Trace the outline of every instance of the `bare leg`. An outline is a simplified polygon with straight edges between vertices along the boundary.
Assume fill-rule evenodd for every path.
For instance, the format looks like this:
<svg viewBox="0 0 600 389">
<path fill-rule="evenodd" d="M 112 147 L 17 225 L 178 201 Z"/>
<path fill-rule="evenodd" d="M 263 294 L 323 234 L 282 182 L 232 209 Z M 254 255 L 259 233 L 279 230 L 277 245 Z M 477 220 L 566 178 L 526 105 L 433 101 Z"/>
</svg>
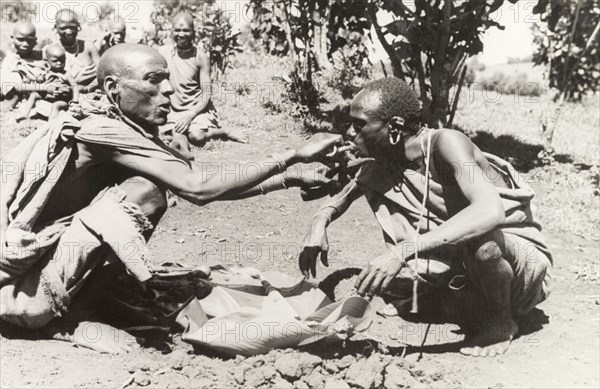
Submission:
<svg viewBox="0 0 600 389">
<path fill-rule="evenodd" d="M 169 144 L 169 148 L 170 147 L 180 153 L 184 157 L 189 160 L 194 160 L 194 154 L 190 151 L 190 147 L 189 142 L 187 136 L 180 134 L 174 132 L 173 138 Z"/>
<path fill-rule="evenodd" d="M 68 110 L 68 103 L 67 103 L 63 101 L 57 101 L 52 104 L 52 105 L 48 120 L 52 120 L 58 116 L 61 110 L 64 111 Z"/>
<path fill-rule="evenodd" d="M 6 112 L 10 111 L 14 109 L 19 99 L 19 95 L 15 92 L 11 93 L 7 96 L 5 96 L 4 101 L 1 102 L 0 107 L 0 111 L 2 112 Z"/>
<path fill-rule="evenodd" d="M 231 130 L 227 130 L 223 128 L 212 128 L 208 129 L 191 129 L 188 136 L 191 143 L 195 145 L 200 147 L 204 145 L 208 140 L 219 139 L 231 140 L 236 142 L 243 143 L 248 143 L 248 135 L 244 132 Z"/>
<path fill-rule="evenodd" d="M 31 111 L 34 107 L 36 102 L 41 99 L 41 96 L 36 92 L 32 92 L 27 100 L 26 104 L 23 107 L 21 112 L 15 118 L 17 122 L 19 122 L 23 120 L 28 118 Z"/>
<path fill-rule="evenodd" d="M 467 268 L 469 275 L 475 286 L 481 293 L 487 304 L 487 314 L 483 319 L 480 333 L 466 342 L 467 346 L 460 350 L 464 355 L 481 356 L 493 356 L 503 354 L 508 350 L 510 343 L 518 330 L 518 326 L 513 319 L 511 305 L 511 285 L 514 275 L 508 256 L 511 255 L 506 249 L 503 232 L 496 231 L 479 241 L 475 246 L 475 253 L 467 260 Z"/>
<path fill-rule="evenodd" d="M 102 291 L 106 290 L 106 283 L 112 279 L 116 278 L 114 272 L 122 271 L 123 267 L 112 265 L 114 270 L 91 274 L 82 288 L 74 298 L 68 314 L 49 323 L 45 330 L 48 336 L 55 339 L 69 341 L 80 346 L 90 348 L 100 352 L 116 353 L 129 351 L 133 345 L 136 345 L 135 338 L 123 331 L 106 324 L 98 322 L 96 308 L 103 296 Z M 155 227 L 167 209 L 165 192 L 143 177 L 132 177 L 120 184 L 120 188 L 127 193 L 126 201 L 134 202 L 139 205 L 141 210 Z M 90 255 L 90 260 L 101 262 L 107 257 L 116 259 L 111 251 L 107 252 L 104 245 L 95 249 L 95 253 Z M 149 239 L 153 231 L 147 231 L 144 238 Z"/>
</svg>

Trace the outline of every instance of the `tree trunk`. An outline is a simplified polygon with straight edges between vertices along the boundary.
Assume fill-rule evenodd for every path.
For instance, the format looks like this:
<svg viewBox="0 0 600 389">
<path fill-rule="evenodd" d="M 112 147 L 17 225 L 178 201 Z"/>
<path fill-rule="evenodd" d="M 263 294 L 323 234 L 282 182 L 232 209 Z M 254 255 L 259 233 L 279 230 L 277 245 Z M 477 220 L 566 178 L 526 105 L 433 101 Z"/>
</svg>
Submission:
<svg viewBox="0 0 600 389">
<path fill-rule="evenodd" d="M 432 96 L 431 103 L 431 116 L 425 119 L 429 125 L 435 127 L 441 127 L 446 125 L 447 120 L 449 96 L 449 87 L 451 83 L 449 79 L 451 73 L 451 69 L 446 69 L 446 54 L 450 38 L 451 31 L 450 26 L 450 18 L 452 10 L 452 0 L 445 0 L 442 10 L 443 15 L 441 28 L 431 73 L 431 92 Z"/>
<path fill-rule="evenodd" d="M 370 21 L 374 29 L 379 40 L 389 57 L 390 58 L 393 74 L 396 78 L 404 79 L 404 74 L 402 70 L 402 66 L 401 62 L 396 54 L 394 47 L 388 43 L 383 33 L 380 25 L 378 24 L 376 14 L 378 9 L 372 4 L 368 4 L 368 13 Z"/>
<path fill-rule="evenodd" d="M 332 65 L 328 57 L 328 26 L 331 7 L 329 0 L 324 3 L 324 8 L 320 7 L 317 1 L 313 13 L 313 52 L 319 69 L 329 69 Z"/>
<path fill-rule="evenodd" d="M 288 5 L 286 1 L 279 2 L 274 2 L 274 7 L 282 14 L 284 23 L 282 25 L 286 38 L 288 44 L 292 67 L 292 71 L 295 73 L 298 69 L 297 62 L 297 50 L 292 33 L 289 14 Z"/>
</svg>

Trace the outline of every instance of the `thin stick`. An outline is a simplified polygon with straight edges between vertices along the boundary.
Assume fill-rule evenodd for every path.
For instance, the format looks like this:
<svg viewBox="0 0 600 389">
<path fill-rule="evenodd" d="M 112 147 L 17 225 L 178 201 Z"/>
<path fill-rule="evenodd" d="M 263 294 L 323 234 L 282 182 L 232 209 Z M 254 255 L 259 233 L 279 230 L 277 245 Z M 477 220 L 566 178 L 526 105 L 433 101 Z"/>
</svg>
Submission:
<svg viewBox="0 0 600 389">
<path fill-rule="evenodd" d="M 385 75 L 383 76 L 387 78 L 388 76 L 385 65 L 383 61 L 384 60 L 380 60 L 381 66 L 384 74 Z"/>
<path fill-rule="evenodd" d="M 422 359 L 423 353 L 423 348 L 427 338 L 431 325 L 431 323 L 428 323 L 425 334 L 423 338 L 422 342 L 420 346 L 420 353 L 418 358 L 417 361 L 419 361 Z"/>
</svg>

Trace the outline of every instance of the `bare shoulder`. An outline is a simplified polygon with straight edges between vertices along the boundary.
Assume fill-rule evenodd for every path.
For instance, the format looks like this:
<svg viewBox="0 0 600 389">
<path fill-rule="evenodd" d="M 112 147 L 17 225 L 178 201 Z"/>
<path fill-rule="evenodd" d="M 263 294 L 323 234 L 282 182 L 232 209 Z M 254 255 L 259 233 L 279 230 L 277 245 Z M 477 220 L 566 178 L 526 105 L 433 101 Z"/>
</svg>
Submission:
<svg viewBox="0 0 600 389">
<path fill-rule="evenodd" d="M 475 146 L 469 137 L 463 133 L 459 131 L 450 129 L 440 129 L 435 132 L 432 141 L 432 145 L 436 148 L 442 150 L 454 149 L 457 148 L 463 150 L 470 150 Z"/>
<path fill-rule="evenodd" d="M 463 133 L 459 131 L 448 129 L 441 129 L 436 131 L 432 139 L 432 147 L 436 155 L 446 162 L 466 161 L 467 160 L 472 161 L 478 150 L 470 138 Z"/>
</svg>

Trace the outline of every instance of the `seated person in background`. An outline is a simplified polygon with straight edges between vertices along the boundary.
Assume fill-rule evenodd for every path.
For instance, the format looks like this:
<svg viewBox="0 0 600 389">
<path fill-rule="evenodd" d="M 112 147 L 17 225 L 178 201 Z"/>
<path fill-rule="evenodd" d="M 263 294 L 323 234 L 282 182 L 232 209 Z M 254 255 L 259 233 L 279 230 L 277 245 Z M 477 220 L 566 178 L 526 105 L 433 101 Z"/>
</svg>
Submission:
<svg viewBox="0 0 600 389">
<path fill-rule="evenodd" d="M 318 254 L 325 265 L 328 251 L 326 227 L 345 212 L 353 202 L 364 195 L 380 224 L 388 249 L 364 265 L 356 285 L 359 294 L 396 293 L 397 277 L 403 269 L 421 284 L 438 286 L 442 296 L 462 298 L 477 296 L 485 307 L 477 318 L 479 333 L 466 339 L 460 353 L 476 356 L 491 356 L 505 353 L 519 328 L 514 319 L 527 313 L 547 298 L 550 292 L 552 257 L 531 208 L 532 189 L 507 162 L 493 155 L 484 153 L 462 133 L 448 129 L 431 129 L 422 125 L 420 103 L 414 91 L 398 78 L 385 78 L 367 84 L 352 100 L 350 115 L 352 123 L 346 135 L 354 143 L 359 156 L 374 159 L 359 170 L 355 179 L 319 210 L 314 219 L 300 258 L 300 267 L 306 276 L 314 275 Z M 466 276 L 468 281 L 464 292 L 453 294 L 454 281 Z"/>
<path fill-rule="evenodd" d="M 2 85 L 0 95 L 3 99 L 2 106 L 2 111 L 7 111 L 13 109 L 16 105 L 20 98 L 28 96 L 31 92 L 43 91 L 48 95 L 56 97 L 61 94 L 66 94 L 68 90 L 51 87 L 46 87 L 41 83 L 47 70 L 46 64 L 42 57 L 42 52 L 33 48 L 37 44 L 36 30 L 34 25 L 28 22 L 19 22 L 15 23 L 11 37 L 16 52 L 9 52 L 2 62 L 0 73 L 0 81 Z"/>
<path fill-rule="evenodd" d="M 78 85 L 80 93 L 85 94 L 95 91 L 98 87 L 96 76 L 98 62 L 100 57 L 96 48 L 91 42 L 85 41 L 77 38 L 78 34 L 81 29 L 77 16 L 72 10 L 66 9 L 62 9 L 57 12 L 55 19 L 55 29 L 59 36 L 59 44 L 66 50 L 66 70 L 73 78 Z"/>
<path fill-rule="evenodd" d="M 107 34 L 101 39 L 95 41 L 94 43 L 97 49 L 100 56 L 107 50 L 112 47 L 118 44 L 125 42 L 126 32 L 126 26 L 125 21 L 119 18 L 115 19 L 111 18 L 109 22 Z"/>
<path fill-rule="evenodd" d="M 246 143 L 247 141 L 245 134 L 221 128 L 216 110 L 211 100 L 211 66 L 208 54 L 194 46 L 195 32 L 193 17 L 187 13 L 180 13 L 173 18 L 173 38 L 175 45 L 166 45 L 159 48 L 159 53 L 166 58 L 170 73 L 170 80 L 175 92 L 171 96 L 171 111 L 168 117 L 167 124 L 160 129 L 163 134 L 172 133 L 171 147 L 176 149 L 189 158 L 193 158 L 190 153 L 189 142 L 195 145 L 201 146 L 211 139 L 220 138 Z"/>
<path fill-rule="evenodd" d="M 56 117 L 61 110 L 68 110 L 70 101 L 74 104 L 78 103 L 79 95 L 78 87 L 75 81 L 65 70 L 65 49 L 60 45 L 55 43 L 46 47 L 44 51 L 48 68 L 48 72 L 39 80 L 45 85 L 53 85 L 57 88 L 61 89 L 68 88 L 72 92 L 67 95 L 63 95 L 57 96 L 53 94 L 44 93 L 45 90 L 31 93 L 25 106 L 21 114 L 16 118 L 17 122 L 28 117 L 32 109 L 36 107 L 37 112 L 46 117 L 50 120 Z"/>
</svg>

